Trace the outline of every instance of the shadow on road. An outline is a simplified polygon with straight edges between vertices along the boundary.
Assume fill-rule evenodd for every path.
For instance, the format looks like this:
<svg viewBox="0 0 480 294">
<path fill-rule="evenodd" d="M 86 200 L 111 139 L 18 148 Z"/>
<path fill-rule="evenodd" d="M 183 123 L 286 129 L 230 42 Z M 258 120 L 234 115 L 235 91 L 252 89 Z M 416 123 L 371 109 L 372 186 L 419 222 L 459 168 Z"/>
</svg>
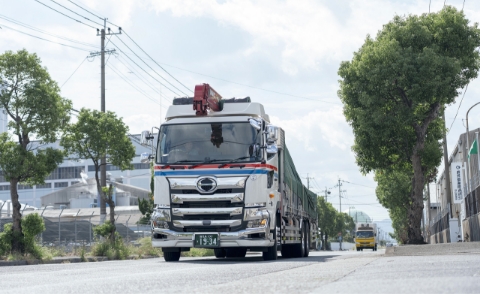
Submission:
<svg viewBox="0 0 480 294">
<path fill-rule="evenodd" d="M 246 257 L 242 258 L 209 258 L 201 259 L 203 258 L 198 258 L 194 260 L 182 260 L 182 257 L 179 262 L 183 263 L 202 264 L 231 264 L 261 262 L 266 263 L 277 262 L 300 263 L 298 262 L 307 263 L 314 263 L 325 262 L 329 259 L 339 256 L 332 254 L 333 255 L 311 256 L 304 258 L 282 258 L 280 254 L 278 259 L 273 261 L 264 261 L 261 255 L 259 256 L 251 256 L 247 255 Z"/>
</svg>

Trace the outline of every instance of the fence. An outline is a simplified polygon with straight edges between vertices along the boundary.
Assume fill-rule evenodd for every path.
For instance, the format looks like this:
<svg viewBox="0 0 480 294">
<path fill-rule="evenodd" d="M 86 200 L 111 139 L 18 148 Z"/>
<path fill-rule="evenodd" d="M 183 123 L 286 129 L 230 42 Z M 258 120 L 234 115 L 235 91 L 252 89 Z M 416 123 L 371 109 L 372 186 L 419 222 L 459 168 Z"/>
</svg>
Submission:
<svg viewBox="0 0 480 294">
<path fill-rule="evenodd" d="M 440 211 L 430 223 L 429 229 L 430 231 L 430 238 L 431 243 L 445 243 L 450 242 L 450 231 L 449 233 L 450 226 L 449 222 L 450 218 L 449 219 L 450 213 L 450 208 L 448 205 L 448 209 L 444 209 Z"/>
<path fill-rule="evenodd" d="M 37 213 L 42 216 L 45 224 L 46 230 L 38 236 L 40 242 L 45 246 L 57 246 L 66 247 L 89 246 L 96 240 L 92 229 L 101 223 L 100 219 L 99 208 L 90 208 L 86 209 L 67 209 L 45 210 L 23 210 L 21 215 L 25 216 L 31 213 Z M 142 215 L 137 208 L 131 206 L 129 210 L 124 207 L 118 207 L 118 213 L 116 210 L 115 219 L 116 230 L 122 237 L 125 242 L 135 242 L 136 240 L 151 235 L 150 226 L 139 224 Z M 6 223 L 11 223 L 12 219 L 11 212 L 0 209 L 0 232 L 2 232 Z M 107 212 L 106 221 L 110 218 L 107 207 Z"/>
</svg>

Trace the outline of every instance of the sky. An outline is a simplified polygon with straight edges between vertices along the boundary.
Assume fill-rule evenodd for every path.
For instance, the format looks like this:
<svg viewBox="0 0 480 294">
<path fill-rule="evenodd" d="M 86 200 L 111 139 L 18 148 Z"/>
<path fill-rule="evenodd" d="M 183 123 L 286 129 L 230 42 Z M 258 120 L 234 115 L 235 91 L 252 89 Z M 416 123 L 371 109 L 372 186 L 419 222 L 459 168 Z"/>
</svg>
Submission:
<svg viewBox="0 0 480 294">
<path fill-rule="evenodd" d="M 374 221 L 388 218 L 388 212 L 379 204 L 375 194 L 376 185 L 372 174 L 362 175 L 355 161 L 355 156 L 351 149 L 354 139 L 353 133 L 343 114 L 342 104 L 337 94 L 339 87 L 338 69 L 341 62 L 351 60 L 368 35 L 374 36 L 396 15 L 420 14 L 439 11 L 445 3 L 463 10 L 472 23 L 480 21 L 480 2 L 469 0 L 428 0 L 420 1 L 398 0 L 354 0 L 350 1 L 306 0 L 120 0 L 14 0 L 0 0 L 0 53 L 25 49 L 31 53 L 36 53 L 53 78 L 61 87 L 62 96 L 73 101 L 74 108 L 100 109 L 100 58 L 89 55 L 100 50 L 100 38 L 97 34 L 97 28 L 102 28 L 106 17 L 110 33 L 118 33 L 121 26 L 122 34 L 107 36 L 106 49 L 116 50 L 107 56 L 106 77 L 106 109 L 117 113 L 129 127 L 130 134 L 137 134 L 160 124 L 173 97 L 192 95 L 195 84 L 208 83 L 224 97 L 241 97 L 250 96 L 252 100 L 263 104 L 273 123 L 285 129 L 287 144 L 303 182 L 320 195 L 330 192 L 327 199 L 337 210 L 341 199 L 343 211 L 354 209 L 367 213 Z M 479 100 L 480 82 L 476 78 L 447 110 L 446 115 L 448 149 L 450 154 L 465 128 L 464 121 L 467 110 Z M 469 113 L 469 129 L 480 127 L 480 106 Z M 432 192 L 432 202 L 436 202 L 436 195 Z"/>
</svg>

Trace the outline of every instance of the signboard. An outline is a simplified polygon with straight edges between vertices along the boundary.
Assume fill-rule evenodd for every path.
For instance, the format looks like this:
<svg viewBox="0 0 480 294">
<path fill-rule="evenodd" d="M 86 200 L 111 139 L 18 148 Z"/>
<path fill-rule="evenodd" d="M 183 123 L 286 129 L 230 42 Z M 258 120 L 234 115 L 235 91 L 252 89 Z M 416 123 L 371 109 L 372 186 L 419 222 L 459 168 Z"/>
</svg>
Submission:
<svg viewBox="0 0 480 294">
<path fill-rule="evenodd" d="M 461 202 L 465 195 L 465 191 L 463 191 L 464 183 L 462 168 L 462 162 L 452 162 L 451 167 L 452 186 L 453 196 L 452 194 L 454 203 L 461 203 Z"/>
</svg>

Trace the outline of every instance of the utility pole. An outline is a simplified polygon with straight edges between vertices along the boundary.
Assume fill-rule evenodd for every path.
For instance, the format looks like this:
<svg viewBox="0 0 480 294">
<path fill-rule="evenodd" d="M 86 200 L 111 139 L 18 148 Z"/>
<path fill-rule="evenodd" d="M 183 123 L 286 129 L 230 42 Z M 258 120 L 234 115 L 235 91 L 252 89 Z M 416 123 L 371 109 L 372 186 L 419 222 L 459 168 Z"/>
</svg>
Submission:
<svg viewBox="0 0 480 294">
<path fill-rule="evenodd" d="M 443 144 L 444 166 L 444 172 L 446 187 L 446 195 L 447 205 L 449 208 L 450 214 L 450 218 L 454 217 L 453 216 L 452 201 L 452 196 L 450 182 L 450 174 L 448 158 L 447 141 L 446 136 L 446 132 L 444 132 L 443 135 L 443 141 L 442 146 Z M 445 129 L 446 129 L 445 118 L 445 114 L 442 115 L 442 116 L 444 124 Z M 427 179 L 427 183 L 429 181 L 428 177 Z"/>
<path fill-rule="evenodd" d="M 340 210 L 339 209 L 340 214 L 342 213 L 341 206 L 341 187 L 342 185 L 340 177 L 338 180 L 338 185 L 337 185 L 339 189 L 339 208 Z M 342 249 L 342 242 L 343 236 L 340 235 L 339 242 L 339 247 L 341 251 Z"/>
<path fill-rule="evenodd" d="M 92 52 L 89 56 L 94 57 L 100 55 L 101 57 L 101 111 L 105 112 L 105 65 L 105 54 L 111 54 L 115 53 L 115 49 L 109 50 L 105 50 L 105 35 L 112 35 L 121 34 L 121 26 L 118 33 L 113 33 L 109 27 L 106 33 L 107 28 L 106 26 L 107 18 L 104 18 L 104 29 L 97 29 L 97 36 L 101 37 L 101 52 Z M 106 157 L 106 153 L 101 159 L 101 186 L 106 188 L 106 164 L 107 166 Z M 100 197 L 100 222 L 103 223 L 106 217 L 106 204 L 101 194 Z"/>
<path fill-rule="evenodd" d="M 306 176 L 307 182 L 307 188 L 310 189 L 309 184 L 309 180 L 311 179 L 315 179 L 313 177 L 309 177 L 309 175 L 307 172 L 307 178 Z"/>
</svg>

